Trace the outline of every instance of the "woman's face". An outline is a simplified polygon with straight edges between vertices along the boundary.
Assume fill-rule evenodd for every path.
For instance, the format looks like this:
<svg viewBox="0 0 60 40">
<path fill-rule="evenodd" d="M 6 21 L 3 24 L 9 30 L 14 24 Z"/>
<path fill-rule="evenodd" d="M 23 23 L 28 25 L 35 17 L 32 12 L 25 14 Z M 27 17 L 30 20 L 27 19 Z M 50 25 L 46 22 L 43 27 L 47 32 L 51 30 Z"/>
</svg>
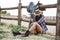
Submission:
<svg viewBox="0 0 60 40">
<path fill-rule="evenodd" d="M 34 11 L 36 12 L 34 13 L 37 17 L 38 16 L 43 13 L 42 12 L 42 11 L 38 9 Z"/>
</svg>

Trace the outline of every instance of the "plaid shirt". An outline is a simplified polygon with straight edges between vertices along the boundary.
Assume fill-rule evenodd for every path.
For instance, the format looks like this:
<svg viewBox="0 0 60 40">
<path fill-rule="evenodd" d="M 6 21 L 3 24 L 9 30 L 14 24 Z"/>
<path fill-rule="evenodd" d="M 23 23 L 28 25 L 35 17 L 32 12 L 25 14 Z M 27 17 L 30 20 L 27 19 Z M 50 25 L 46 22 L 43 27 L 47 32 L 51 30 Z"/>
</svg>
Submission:
<svg viewBox="0 0 60 40">
<path fill-rule="evenodd" d="M 43 30 L 43 32 L 46 32 L 48 29 L 45 23 L 44 17 L 45 19 L 44 15 L 41 15 L 41 16 L 37 22 L 40 26 L 41 24 L 41 26 Z"/>
</svg>

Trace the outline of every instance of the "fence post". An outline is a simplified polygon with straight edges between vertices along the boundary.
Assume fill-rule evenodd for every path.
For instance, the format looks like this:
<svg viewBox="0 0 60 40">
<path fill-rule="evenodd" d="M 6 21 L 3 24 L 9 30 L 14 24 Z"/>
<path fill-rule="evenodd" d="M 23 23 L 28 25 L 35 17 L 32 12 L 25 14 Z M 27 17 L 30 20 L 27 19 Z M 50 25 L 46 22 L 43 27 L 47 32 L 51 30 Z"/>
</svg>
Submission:
<svg viewBox="0 0 60 40">
<path fill-rule="evenodd" d="M 1 21 L 1 6 L 0 8 L 0 23 Z"/>
<path fill-rule="evenodd" d="M 56 21 L 56 36 L 59 36 L 60 38 L 60 0 L 57 0 L 57 10 Z"/>
<path fill-rule="evenodd" d="M 21 10 L 22 8 L 21 9 L 21 5 L 22 7 L 21 2 L 19 2 L 18 9 L 18 25 L 21 25 Z"/>
</svg>

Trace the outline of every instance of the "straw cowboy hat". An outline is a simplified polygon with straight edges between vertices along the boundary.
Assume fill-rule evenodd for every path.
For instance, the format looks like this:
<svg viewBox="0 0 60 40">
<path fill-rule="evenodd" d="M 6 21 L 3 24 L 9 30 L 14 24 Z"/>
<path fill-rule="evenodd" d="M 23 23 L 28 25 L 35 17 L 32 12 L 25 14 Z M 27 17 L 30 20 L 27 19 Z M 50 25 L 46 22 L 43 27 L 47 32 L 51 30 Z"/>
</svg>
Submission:
<svg viewBox="0 0 60 40">
<path fill-rule="evenodd" d="M 36 7 L 33 2 L 30 2 L 29 6 L 27 8 L 27 12 L 32 13 L 35 9 Z"/>
<path fill-rule="evenodd" d="M 40 4 L 38 0 L 38 3 L 36 5 L 32 2 L 31 1 L 27 8 L 27 12 L 32 13 L 35 9 L 44 10 L 46 9 L 38 7 L 43 4 L 41 2 Z"/>
<path fill-rule="evenodd" d="M 38 15 L 42 13 L 41 8 L 40 9 L 39 5 L 43 5 L 42 4 L 38 2 L 37 5 L 33 5 L 35 4 L 32 2 L 30 2 L 29 6 L 27 8 L 27 12 L 30 12 L 28 13 L 33 14 L 34 13 L 34 15 Z M 36 11 L 38 13 L 35 13 Z M 33 12 L 33 13 L 32 13 L 32 12 Z"/>
</svg>

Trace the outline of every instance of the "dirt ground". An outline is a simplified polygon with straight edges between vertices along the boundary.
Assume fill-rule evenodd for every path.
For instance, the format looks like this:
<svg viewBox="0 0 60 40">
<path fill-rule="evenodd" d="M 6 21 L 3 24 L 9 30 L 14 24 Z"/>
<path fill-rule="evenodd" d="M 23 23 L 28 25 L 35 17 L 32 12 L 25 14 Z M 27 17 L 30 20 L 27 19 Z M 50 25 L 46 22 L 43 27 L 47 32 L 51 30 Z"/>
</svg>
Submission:
<svg viewBox="0 0 60 40">
<path fill-rule="evenodd" d="M 0 40 L 55 40 L 55 36 L 54 36 L 47 34 L 42 34 L 34 35 L 30 35 L 27 37 L 21 37 L 22 35 L 13 36 L 11 29 L 7 29 L 9 28 L 5 26 L 6 27 L 2 26 L 0 28 L 1 29 L 7 33 L 4 33 L 5 35 L 6 36 L 1 39 Z"/>
<path fill-rule="evenodd" d="M 56 27 L 54 26 L 48 26 L 47 24 L 48 29 L 47 33 L 49 34 L 43 34 L 34 35 L 30 35 L 27 37 L 21 37 L 22 35 L 13 36 L 11 29 L 7 29 L 9 28 L 6 26 L 1 26 L 0 29 L 1 29 L 7 33 L 3 33 L 5 34 L 5 37 L 1 37 L 3 38 L 1 39 L 0 40 L 55 40 L 56 37 L 52 35 L 55 35 L 56 31 Z M 10 23 L 17 25 L 17 21 L 11 20 L 12 21 L 8 20 L 9 21 L 5 20 L 1 20 L 3 21 L 1 22 Z M 26 26 L 27 28 L 29 24 L 30 23 L 23 22 L 22 21 L 22 25 Z M 26 25 L 24 25 L 24 24 L 25 24 Z M 53 31 L 53 32 L 52 33 L 52 31 Z M 50 32 L 51 33 L 49 33 L 49 32 Z"/>
</svg>

